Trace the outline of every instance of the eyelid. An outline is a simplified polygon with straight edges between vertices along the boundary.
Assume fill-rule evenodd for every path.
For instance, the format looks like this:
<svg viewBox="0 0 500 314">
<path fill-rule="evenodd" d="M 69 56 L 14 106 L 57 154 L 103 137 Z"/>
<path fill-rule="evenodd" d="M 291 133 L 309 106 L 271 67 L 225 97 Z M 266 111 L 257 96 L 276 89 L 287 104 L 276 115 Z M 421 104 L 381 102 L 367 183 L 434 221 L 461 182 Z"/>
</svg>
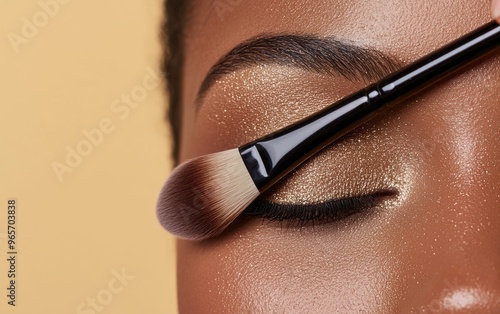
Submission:
<svg viewBox="0 0 500 314">
<path fill-rule="evenodd" d="M 247 217 L 258 218 L 272 222 L 287 222 L 289 226 L 294 224 L 298 227 L 304 227 L 311 224 L 312 226 L 341 220 L 359 212 L 377 207 L 386 199 L 397 196 L 398 192 L 395 190 L 384 190 L 369 194 L 335 199 L 315 204 L 291 204 L 275 203 L 259 199 L 255 200 L 242 214 Z"/>
</svg>

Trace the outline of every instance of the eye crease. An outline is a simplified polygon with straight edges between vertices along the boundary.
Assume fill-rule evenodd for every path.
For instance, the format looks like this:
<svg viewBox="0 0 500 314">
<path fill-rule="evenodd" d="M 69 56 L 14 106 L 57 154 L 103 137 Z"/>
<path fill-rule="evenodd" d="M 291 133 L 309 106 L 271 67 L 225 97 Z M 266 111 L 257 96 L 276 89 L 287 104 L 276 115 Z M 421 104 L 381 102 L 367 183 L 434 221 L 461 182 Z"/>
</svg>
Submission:
<svg viewBox="0 0 500 314">
<path fill-rule="evenodd" d="M 267 200 L 257 199 L 243 212 L 243 216 L 249 218 L 258 218 L 272 222 L 287 223 L 287 227 L 305 227 L 329 223 L 341 220 L 360 212 L 373 209 L 381 205 L 384 201 L 398 196 L 398 191 L 394 189 L 387 189 L 363 195 L 345 197 L 333 199 L 324 202 L 307 204 L 288 204 L 271 202 Z"/>
</svg>

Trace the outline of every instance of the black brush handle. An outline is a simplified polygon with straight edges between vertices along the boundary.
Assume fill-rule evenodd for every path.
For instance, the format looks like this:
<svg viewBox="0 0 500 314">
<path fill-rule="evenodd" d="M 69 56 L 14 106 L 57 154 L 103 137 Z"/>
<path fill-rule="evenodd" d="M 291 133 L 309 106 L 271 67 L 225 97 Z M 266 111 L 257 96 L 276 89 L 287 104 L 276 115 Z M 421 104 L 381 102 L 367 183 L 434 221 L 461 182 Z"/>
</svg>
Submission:
<svg viewBox="0 0 500 314">
<path fill-rule="evenodd" d="M 315 114 L 290 126 L 238 148 L 243 160 L 256 186 L 261 192 L 265 190 L 304 161 L 331 143 L 382 111 L 397 103 L 402 101 L 449 75 L 496 48 L 500 45 L 500 27 L 496 22 L 492 21 L 407 66 L 376 83 L 331 105 Z"/>
</svg>

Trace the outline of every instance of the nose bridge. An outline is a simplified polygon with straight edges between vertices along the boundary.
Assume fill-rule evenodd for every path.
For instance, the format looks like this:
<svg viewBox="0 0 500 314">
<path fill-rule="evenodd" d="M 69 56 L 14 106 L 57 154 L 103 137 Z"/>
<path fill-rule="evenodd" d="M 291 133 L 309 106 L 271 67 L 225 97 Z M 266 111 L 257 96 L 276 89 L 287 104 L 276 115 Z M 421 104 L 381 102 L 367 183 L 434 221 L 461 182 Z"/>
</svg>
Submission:
<svg viewBox="0 0 500 314">
<path fill-rule="evenodd" d="M 441 147 L 436 158 L 440 160 L 422 180 L 428 180 L 422 191 L 426 198 L 423 202 L 420 198 L 416 210 L 426 218 L 415 221 L 415 237 L 412 241 L 412 253 L 407 265 L 414 270 L 405 293 L 406 300 L 403 312 L 428 313 L 500 313 L 500 172 L 499 161 L 500 149 L 497 143 L 497 139 L 490 136 L 482 136 L 480 130 L 455 129 L 453 139 Z"/>
<path fill-rule="evenodd" d="M 498 127 L 494 127 L 490 124 L 479 123 L 478 120 L 484 120 L 489 113 L 496 117 L 498 112 L 489 112 L 483 108 L 476 108 L 472 109 L 464 105 L 448 110 L 448 120 L 443 125 L 447 140 L 439 156 L 445 166 L 434 169 L 441 181 L 437 185 L 438 194 L 444 200 L 443 204 L 436 204 L 436 210 L 447 220 L 443 222 L 444 236 L 448 236 L 450 241 L 455 243 L 459 247 L 449 246 L 450 254 L 463 252 L 463 259 L 465 264 L 470 263 L 470 267 L 479 263 L 478 259 L 494 260 L 499 267 L 500 237 L 500 148 L 498 144 Z"/>
<path fill-rule="evenodd" d="M 436 194 L 442 199 L 438 204 L 434 200 L 423 213 L 428 217 L 415 224 L 416 236 L 412 241 L 412 251 L 405 267 L 412 268 L 411 278 L 407 278 L 407 285 L 405 293 L 402 312 L 409 313 L 500 313 L 500 210 L 498 200 L 498 190 L 482 188 L 485 181 L 481 182 L 481 192 L 474 187 L 474 182 L 466 185 L 458 185 L 442 180 Z"/>
<path fill-rule="evenodd" d="M 489 255 L 499 256 L 500 247 L 500 213 L 500 148 L 498 140 L 500 129 L 496 123 L 500 112 L 497 106 L 480 106 L 474 103 L 468 103 L 465 96 L 463 102 L 458 102 L 453 106 L 445 103 L 441 105 L 441 119 L 435 122 L 438 127 L 430 128 L 431 138 L 435 140 L 439 148 L 434 152 L 437 162 L 430 162 L 431 169 L 424 180 L 430 182 L 429 186 L 434 190 L 429 192 L 429 187 L 424 188 L 426 194 L 430 195 L 434 198 L 429 205 L 436 211 L 435 216 L 442 217 L 440 224 L 442 228 L 440 233 L 454 244 L 443 248 L 453 255 L 463 253 L 463 260 L 471 260 L 474 256 L 467 253 L 478 252 L 484 248 L 491 248 Z M 477 256 L 485 256 L 485 252 Z M 488 120 L 492 123 L 483 123 Z M 493 247 L 497 244 L 497 250 Z M 457 91 L 454 86 L 452 90 Z"/>
</svg>

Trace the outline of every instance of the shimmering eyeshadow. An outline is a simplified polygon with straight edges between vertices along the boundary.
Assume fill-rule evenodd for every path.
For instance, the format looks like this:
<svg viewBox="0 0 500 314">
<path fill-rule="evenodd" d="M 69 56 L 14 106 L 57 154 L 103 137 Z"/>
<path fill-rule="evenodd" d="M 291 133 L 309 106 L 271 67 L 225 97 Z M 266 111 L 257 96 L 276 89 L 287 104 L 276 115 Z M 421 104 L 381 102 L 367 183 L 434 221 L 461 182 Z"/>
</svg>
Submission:
<svg viewBox="0 0 500 314">
<path fill-rule="evenodd" d="M 259 67 L 254 69 L 234 73 L 215 83 L 212 89 L 213 93 L 207 94 L 206 103 L 200 110 L 190 143 L 207 143 L 200 145 L 190 145 L 189 157 L 230 149 L 272 132 L 317 111 L 338 99 L 361 87 L 348 81 L 303 72 L 299 70 L 279 67 Z M 284 178 L 268 191 L 262 195 L 262 199 L 274 204 L 318 204 L 349 196 L 366 195 L 393 188 L 400 192 L 391 205 L 399 204 L 405 200 L 412 185 L 418 164 L 422 158 L 420 149 L 415 150 L 406 133 L 400 131 L 402 124 L 397 113 L 391 117 L 362 127 L 312 158 Z"/>
</svg>

